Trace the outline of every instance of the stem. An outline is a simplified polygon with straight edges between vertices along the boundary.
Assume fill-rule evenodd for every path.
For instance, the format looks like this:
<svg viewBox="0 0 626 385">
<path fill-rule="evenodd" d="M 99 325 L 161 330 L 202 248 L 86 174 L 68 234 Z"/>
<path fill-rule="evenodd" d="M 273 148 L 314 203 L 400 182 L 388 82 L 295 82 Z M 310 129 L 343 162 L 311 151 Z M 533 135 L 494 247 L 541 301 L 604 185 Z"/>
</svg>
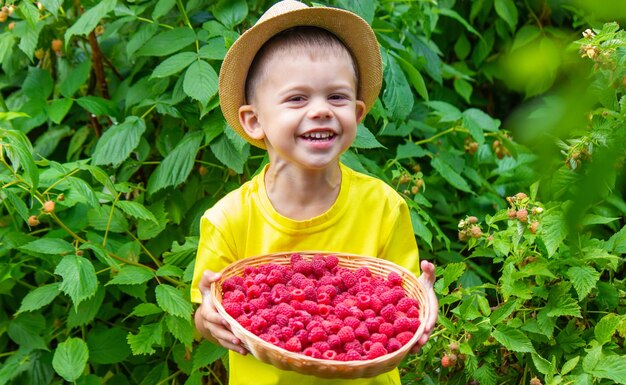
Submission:
<svg viewBox="0 0 626 385">
<path fill-rule="evenodd" d="M 149 23 L 154 24 L 155 24 L 155 20 L 154 22 L 153 20 L 141 17 L 137 17 L 138 20 Z M 166 24 L 158 23 L 158 26 L 169 29 L 174 29 L 174 27 Z"/>
<path fill-rule="evenodd" d="M 155 264 L 158 268 L 162 265 L 160 263 L 145 246 L 139 239 L 135 237 L 135 235 L 128 231 L 127 232 L 127 233 L 132 239 L 138 243 L 143 250 L 150 258 Z"/>
<path fill-rule="evenodd" d="M 70 229 L 60 220 L 56 214 L 56 213 L 53 212 L 49 214 L 54 221 L 69 234 L 76 240 L 80 242 L 81 243 L 88 243 L 88 241 L 82 238 Z"/>
<path fill-rule="evenodd" d="M 156 108 L 156 104 L 154 105 L 153 105 L 143 114 L 142 115 L 140 118 L 143 119 L 153 110 Z"/>
<path fill-rule="evenodd" d="M 106 244 L 110 226 L 112 219 L 115 207 L 115 206 L 121 195 L 121 193 L 119 193 L 116 197 L 112 204 L 108 220 L 107 222 L 107 226 L 105 232 L 102 246 L 106 248 Z"/>
<path fill-rule="evenodd" d="M 88 36 L 89 41 L 92 51 L 92 59 L 97 83 L 101 96 L 106 99 L 110 99 L 108 88 L 108 86 L 104 72 L 104 67 L 103 62 L 102 55 L 95 33 L 95 31 L 91 31 Z"/>
<path fill-rule="evenodd" d="M 448 129 L 438 133 L 429 138 L 414 142 L 417 145 L 419 145 L 432 142 L 433 141 L 437 138 L 446 135 L 455 131 L 460 130 L 460 126 L 453 126 Z"/>
<path fill-rule="evenodd" d="M 81 170 L 78 169 L 76 169 L 66 175 L 62 178 L 55 182 L 45 190 L 42 194 L 45 195 L 49 193 L 49 191 L 57 185 L 61 183 L 66 179 Z"/>
</svg>

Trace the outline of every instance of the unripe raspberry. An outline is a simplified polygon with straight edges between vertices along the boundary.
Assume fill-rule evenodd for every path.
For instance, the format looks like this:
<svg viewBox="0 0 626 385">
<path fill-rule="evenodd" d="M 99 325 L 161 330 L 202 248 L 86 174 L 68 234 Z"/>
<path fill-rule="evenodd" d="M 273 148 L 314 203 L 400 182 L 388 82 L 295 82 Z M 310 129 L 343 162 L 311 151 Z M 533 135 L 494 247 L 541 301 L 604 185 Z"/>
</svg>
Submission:
<svg viewBox="0 0 626 385">
<path fill-rule="evenodd" d="M 63 40 L 59 39 L 54 39 L 53 41 L 52 39 L 51 47 L 53 51 L 58 53 L 62 51 L 63 44 Z"/>
<path fill-rule="evenodd" d="M 480 228 L 480 227 L 474 225 L 470 228 L 471 236 L 474 238 L 480 238 L 482 235 L 483 234 L 481 229 Z"/>
<path fill-rule="evenodd" d="M 533 215 L 537 215 L 540 214 L 544 211 L 542 207 L 534 207 L 531 211 Z"/>
<path fill-rule="evenodd" d="M 465 242 L 466 241 L 470 238 L 465 230 L 458 232 L 458 237 L 459 241 Z"/>
<path fill-rule="evenodd" d="M 520 192 L 516 194 L 515 197 L 518 201 L 520 201 L 528 197 L 527 196 L 525 193 L 521 192 Z"/>
<path fill-rule="evenodd" d="M 57 200 L 60 201 L 64 201 L 65 199 L 65 197 L 63 193 L 62 193 L 58 195 Z"/>
<path fill-rule="evenodd" d="M 42 60 L 43 59 L 45 55 L 45 51 L 44 50 L 40 48 L 35 51 L 35 56 L 38 60 Z"/>
<path fill-rule="evenodd" d="M 10 22 L 7 27 L 9 31 L 12 31 L 13 30 L 15 26 L 15 22 Z"/>
<path fill-rule="evenodd" d="M 413 187 L 412 185 L 411 191 L 413 195 L 414 193 L 414 195 L 419 193 L 419 188 L 415 185 Z"/>
<path fill-rule="evenodd" d="M 471 216 L 467 218 L 467 220 L 470 224 L 474 224 L 478 223 L 478 218 L 474 216 Z"/>
<path fill-rule="evenodd" d="M 528 211 L 525 209 L 520 209 L 519 211 L 518 209 L 516 216 L 519 221 L 524 223 L 528 221 Z"/>
<path fill-rule="evenodd" d="M 517 211 L 515 209 L 511 208 L 507 210 L 507 216 L 512 220 L 516 219 L 517 215 Z"/>
<path fill-rule="evenodd" d="M 198 169 L 199 174 L 202 176 L 206 175 L 207 171 L 207 168 L 203 166 L 200 166 Z"/>
<path fill-rule="evenodd" d="M 453 352 L 456 351 L 458 351 L 459 347 L 459 344 L 455 342 L 452 342 L 448 345 L 448 349 Z"/>
<path fill-rule="evenodd" d="M 539 223 L 538 221 L 533 221 L 530 225 L 529 229 L 532 234 L 536 234 Z"/>
<path fill-rule="evenodd" d="M 441 365 L 446 368 L 449 367 L 453 366 L 453 364 L 448 355 L 444 355 L 441 360 Z"/>
<path fill-rule="evenodd" d="M 32 227 L 36 226 L 40 224 L 40 222 L 37 216 L 33 215 L 28 218 L 28 225 Z"/>
<path fill-rule="evenodd" d="M 530 385 L 542 385 L 542 383 L 540 379 L 536 377 L 533 377 L 530 381 Z"/>
<path fill-rule="evenodd" d="M 8 18 L 8 13 L 7 13 L 4 11 L 0 11 L 0 22 L 5 22 Z"/>
<path fill-rule="evenodd" d="M 105 31 L 105 29 L 103 25 L 98 25 L 95 29 L 95 33 L 97 36 L 101 36 Z"/>
<path fill-rule="evenodd" d="M 55 202 L 50 200 L 46 201 L 45 201 L 43 205 L 43 210 L 47 213 L 49 213 L 54 212 L 55 208 Z"/>
</svg>

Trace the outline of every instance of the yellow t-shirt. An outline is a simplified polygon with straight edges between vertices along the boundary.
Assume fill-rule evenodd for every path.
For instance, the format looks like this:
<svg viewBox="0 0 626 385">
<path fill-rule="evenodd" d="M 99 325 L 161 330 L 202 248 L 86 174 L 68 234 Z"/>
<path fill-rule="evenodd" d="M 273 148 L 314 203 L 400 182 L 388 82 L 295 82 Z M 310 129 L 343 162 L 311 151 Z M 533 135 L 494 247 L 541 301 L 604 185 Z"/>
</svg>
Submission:
<svg viewBox="0 0 626 385">
<path fill-rule="evenodd" d="M 418 276 L 419 272 L 418 252 L 407 204 L 397 192 L 380 180 L 357 172 L 340 163 L 342 177 L 340 191 L 336 201 L 327 212 L 307 220 L 291 220 L 275 211 L 267 195 L 264 182 L 265 170 L 237 189 L 226 195 L 203 215 L 200 225 L 200 237 L 191 290 L 191 300 L 200 304 L 202 297 L 198 287 L 203 270 L 220 271 L 236 260 L 247 257 L 280 252 L 303 251 L 339 252 L 365 255 L 383 258 L 405 267 Z M 392 385 L 400 384 L 399 374 L 397 369 L 373 378 L 352 380 L 331 380 L 281 370 L 257 360 L 251 355 L 243 356 L 230 350 L 229 355 L 229 385 L 274 385 L 278 384 L 315 385 L 349 384 L 354 385 Z"/>
</svg>

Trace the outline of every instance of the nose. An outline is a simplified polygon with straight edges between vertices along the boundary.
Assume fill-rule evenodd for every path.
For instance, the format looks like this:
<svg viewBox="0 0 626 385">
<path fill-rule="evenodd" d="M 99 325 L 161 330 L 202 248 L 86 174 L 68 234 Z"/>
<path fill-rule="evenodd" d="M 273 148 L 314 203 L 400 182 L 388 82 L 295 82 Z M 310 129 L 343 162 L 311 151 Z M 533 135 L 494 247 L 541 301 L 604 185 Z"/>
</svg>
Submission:
<svg viewBox="0 0 626 385">
<path fill-rule="evenodd" d="M 308 117 L 311 119 L 330 119 L 332 116 L 332 111 L 329 105 L 326 101 L 327 100 L 312 99 L 309 106 Z"/>
</svg>

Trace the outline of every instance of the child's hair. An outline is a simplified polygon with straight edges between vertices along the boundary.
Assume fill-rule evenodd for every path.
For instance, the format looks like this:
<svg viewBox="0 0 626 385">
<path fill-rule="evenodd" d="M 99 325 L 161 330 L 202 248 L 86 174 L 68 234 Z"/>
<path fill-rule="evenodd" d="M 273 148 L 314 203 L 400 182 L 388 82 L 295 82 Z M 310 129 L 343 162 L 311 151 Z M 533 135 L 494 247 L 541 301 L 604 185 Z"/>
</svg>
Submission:
<svg viewBox="0 0 626 385">
<path fill-rule="evenodd" d="M 358 89 L 358 75 L 356 63 L 348 48 L 344 45 L 340 39 L 332 33 L 322 28 L 309 26 L 301 26 L 288 29 L 275 35 L 266 42 L 257 53 L 251 65 L 246 79 L 245 90 L 246 103 L 252 103 L 255 95 L 255 90 L 260 82 L 271 69 L 267 64 L 271 58 L 281 55 L 302 55 L 306 54 L 315 59 L 319 58 L 319 55 L 328 55 L 349 60 L 354 70 L 355 89 Z"/>
</svg>

